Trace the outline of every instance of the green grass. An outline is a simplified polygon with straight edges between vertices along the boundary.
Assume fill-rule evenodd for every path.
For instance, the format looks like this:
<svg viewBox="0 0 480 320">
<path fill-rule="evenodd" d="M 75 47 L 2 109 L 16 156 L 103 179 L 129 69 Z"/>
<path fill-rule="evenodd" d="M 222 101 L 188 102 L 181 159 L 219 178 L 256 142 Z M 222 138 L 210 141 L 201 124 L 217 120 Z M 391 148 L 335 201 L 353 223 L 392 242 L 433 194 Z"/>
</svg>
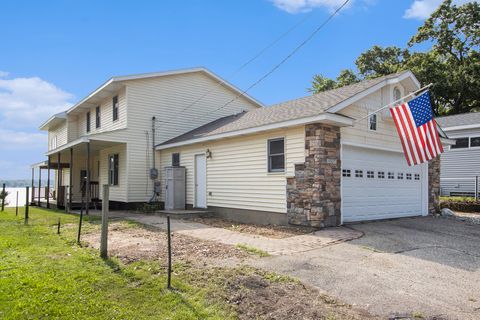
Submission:
<svg viewBox="0 0 480 320">
<path fill-rule="evenodd" d="M 250 254 L 259 256 L 260 257 L 267 257 L 271 255 L 267 252 L 262 250 L 255 247 L 244 244 L 237 244 L 236 247 Z"/>
<path fill-rule="evenodd" d="M 16 218 L 14 209 L 8 209 L 0 213 L 0 319 L 231 319 L 235 316 L 225 303 L 215 303 L 207 299 L 208 292 L 204 289 L 190 285 L 182 280 L 182 272 L 174 274 L 172 284 L 175 290 L 166 290 L 166 275 L 159 262 L 143 261 L 125 265 L 115 259 L 101 260 L 96 250 L 80 247 L 75 243 L 78 220 L 77 216 L 30 207 L 30 217 L 28 225 L 24 225 L 22 207 L 18 216 Z M 100 227 L 98 218 L 86 217 L 83 229 L 86 233 Z M 63 226 L 61 235 L 56 235 L 56 225 L 59 217 Z"/>
<path fill-rule="evenodd" d="M 474 197 L 470 197 L 454 196 L 441 196 L 440 199 L 442 201 L 454 201 L 458 202 L 473 201 L 476 199 Z"/>
</svg>

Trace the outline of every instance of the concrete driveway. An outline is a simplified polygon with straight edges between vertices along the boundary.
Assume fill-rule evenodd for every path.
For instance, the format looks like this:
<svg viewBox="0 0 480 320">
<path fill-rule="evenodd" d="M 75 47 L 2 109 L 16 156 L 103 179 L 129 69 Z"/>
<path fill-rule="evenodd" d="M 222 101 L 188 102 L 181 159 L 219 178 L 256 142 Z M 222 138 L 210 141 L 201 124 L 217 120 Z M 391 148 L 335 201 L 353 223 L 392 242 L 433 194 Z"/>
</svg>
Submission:
<svg viewBox="0 0 480 320">
<path fill-rule="evenodd" d="M 351 228 L 364 232 L 364 237 L 352 241 L 310 251 L 286 256 L 274 256 L 251 262 L 257 266 L 294 276 L 347 303 L 366 309 L 375 314 L 385 316 L 395 313 L 407 313 L 425 316 L 439 315 L 449 319 L 480 319 L 480 226 L 443 218 L 419 217 L 350 225 Z"/>
</svg>

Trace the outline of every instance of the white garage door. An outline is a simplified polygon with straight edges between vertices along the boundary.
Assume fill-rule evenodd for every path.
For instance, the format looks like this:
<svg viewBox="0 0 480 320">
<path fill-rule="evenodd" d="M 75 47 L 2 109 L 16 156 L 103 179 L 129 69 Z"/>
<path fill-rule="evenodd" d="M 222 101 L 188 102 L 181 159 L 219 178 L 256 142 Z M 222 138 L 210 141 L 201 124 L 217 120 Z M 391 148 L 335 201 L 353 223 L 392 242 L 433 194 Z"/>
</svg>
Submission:
<svg viewBox="0 0 480 320">
<path fill-rule="evenodd" d="M 402 153 L 391 152 L 343 145 L 342 153 L 342 214 L 343 222 L 347 222 L 423 215 L 427 210 L 426 173 L 427 165 L 408 166 Z"/>
</svg>

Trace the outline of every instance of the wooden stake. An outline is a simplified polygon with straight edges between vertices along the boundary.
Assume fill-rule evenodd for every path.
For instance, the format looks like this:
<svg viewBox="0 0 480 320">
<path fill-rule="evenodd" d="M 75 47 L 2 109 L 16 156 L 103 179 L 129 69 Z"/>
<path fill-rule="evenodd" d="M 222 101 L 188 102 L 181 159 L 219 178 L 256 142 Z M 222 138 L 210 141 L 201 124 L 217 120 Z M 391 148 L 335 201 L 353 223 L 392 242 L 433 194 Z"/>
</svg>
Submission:
<svg viewBox="0 0 480 320">
<path fill-rule="evenodd" d="M 170 289 L 171 289 L 171 274 L 172 270 L 171 251 L 171 234 L 170 221 L 170 217 L 171 216 L 167 215 L 167 236 L 168 256 L 168 261 L 167 280 L 167 288 Z"/>
<path fill-rule="evenodd" d="M 2 213 L 4 211 L 5 201 L 5 186 L 6 186 L 4 182 L 2 189 L 2 200 L 1 209 Z"/>
<path fill-rule="evenodd" d="M 18 199 L 19 193 L 17 190 L 16 195 L 16 216 L 18 216 Z"/>
<path fill-rule="evenodd" d="M 109 200 L 109 185 L 103 185 L 102 204 L 102 222 L 101 229 L 100 250 L 100 254 L 101 258 L 106 259 L 108 256 L 108 222 Z"/>
</svg>

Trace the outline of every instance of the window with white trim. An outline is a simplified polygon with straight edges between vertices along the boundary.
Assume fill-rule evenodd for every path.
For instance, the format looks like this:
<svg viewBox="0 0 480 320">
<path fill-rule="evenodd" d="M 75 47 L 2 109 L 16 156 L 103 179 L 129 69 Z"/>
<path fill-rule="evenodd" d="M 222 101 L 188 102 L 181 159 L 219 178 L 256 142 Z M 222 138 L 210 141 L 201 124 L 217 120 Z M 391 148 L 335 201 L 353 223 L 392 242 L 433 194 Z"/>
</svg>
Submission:
<svg viewBox="0 0 480 320">
<path fill-rule="evenodd" d="M 412 174 L 410 173 L 406 173 L 406 180 L 412 180 Z"/>
<path fill-rule="evenodd" d="M 388 172 L 388 179 L 394 179 L 395 177 L 394 172 Z"/>
<path fill-rule="evenodd" d="M 50 148 L 52 150 L 57 148 L 57 136 L 53 136 L 51 139 L 51 143 Z"/>
<path fill-rule="evenodd" d="M 414 177 L 415 180 L 420 180 L 420 174 L 415 174 Z"/>
<path fill-rule="evenodd" d="M 404 176 L 404 174 L 402 173 L 397 173 L 397 179 L 402 180 L 403 180 Z"/>
<path fill-rule="evenodd" d="M 470 147 L 480 147 L 480 137 L 471 137 L 470 140 Z"/>
<path fill-rule="evenodd" d="M 394 87 L 393 92 L 393 97 L 394 101 L 396 101 L 400 99 L 401 99 L 402 95 L 400 88 L 396 87 Z"/>
<path fill-rule="evenodd" d="M 360 178 L 364 177 L 363 176 L 363 170 L 355 170 L 355 177 Z"/>
<path fill-rule="evenodd" d="M 377 129 L 377 114 L 373 114 L 369 116 L 369 130 L 372 131 L 376 131 Z"/>
<path fill-rule="evenodd" d="M 469 148 L 469 139 L 468 137 L 464 137 L 462 138 L 456 138 L 455 141 L 456 141 L 455 145 L 452 145 L 451 147 L 452 149 Z"/>
<path fill-rule="evenodd" d="M 374 176 L 374 171 L 367 171 L 367 178 L 374 178 L 375 174 Z"/>
<path fill-rule="evenodd" d="M 114 186 L 118 185 L 119 183 L 119 155 L 117 154 L 112 154 L 114 155 L 109 155 L 108 160 L 108 170 L 109 174 L 108 179 L 109 185 Z"/>
<path fill-rule="evenodd" d="M 385 172 L 381 171 L 380 170 L 377 174 L 377 178 L 382 179 L 386 178 L 385 177 Z"/>
<path fill-rule="evenodd" d="M 268 172 L 284 172 L 285 168 L 285 164 L 284 143 L 284 138 L 277 138 L 268 140 Z"/>
</svg>

